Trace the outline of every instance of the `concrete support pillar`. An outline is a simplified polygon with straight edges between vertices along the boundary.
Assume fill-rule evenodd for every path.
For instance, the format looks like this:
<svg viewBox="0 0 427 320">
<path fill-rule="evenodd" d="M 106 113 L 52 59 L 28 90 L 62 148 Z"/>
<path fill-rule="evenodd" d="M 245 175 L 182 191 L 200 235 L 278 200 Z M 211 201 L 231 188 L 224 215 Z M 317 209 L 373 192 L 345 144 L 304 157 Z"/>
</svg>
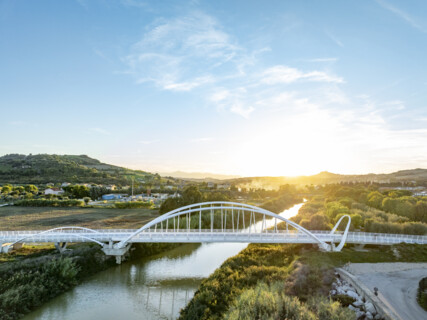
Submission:
<svg viewBox="0 0 427 320">
<path fill-rule="evenodd" d="M 60 253 L 60 254 L 64 253 L 67 249 L 66 250 L 67 243 L 65 242 L 57 242 L 55 243 L 55 247 Z"/>
<path fill-rule="evenodd" d="M 365 244 L 359 244 L 355 246 L 355 249 L 358 250 L 363 250 L 365 246 Z"/>
<path fill-rule="evenodd" d="M 118 264 L 122 264 L 121 263 L 124 259 L 124 255 L 128 252 L 131 246 L 131 244 L 127 244 L 125 247 L 119 248 L 114 246 L 110 240 L 110 243 L 109 244 L 105 244 L 102 250 L 107 256 L 115 256 L 117 265 Z"/>
<path fill-rule="evenodd" d="M 11 247 L 9 243 L 9 245 L 2 243 L 0 245 L 1 245 L 0 249 L 0 253 L 8 253 Z"/>
</svg>

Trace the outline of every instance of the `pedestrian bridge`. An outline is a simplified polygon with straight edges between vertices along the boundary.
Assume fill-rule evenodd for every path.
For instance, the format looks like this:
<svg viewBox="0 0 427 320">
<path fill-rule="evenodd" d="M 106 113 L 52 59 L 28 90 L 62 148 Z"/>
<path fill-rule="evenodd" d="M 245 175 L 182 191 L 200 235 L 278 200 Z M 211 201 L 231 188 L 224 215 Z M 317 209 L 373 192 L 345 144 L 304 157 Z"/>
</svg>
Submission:
<svg viewBox="0 0 427 320">
<path fill-rule="evenodd" d="M 363 244 L 390 245 L 400 243 L 427 244 L 427 236 L 420 236 L 396 234 L 387 234 L 356 232 L 349 232 L 351 219 L 348 215 L 342 216 L 331 231 L 307 230 L 291 220 L 261 208 L 245 204 L 233 202 L 204 202 L 183 207 L 169 212 L 153 220 L 136 230 L 112 229 L 101 229 L 97 230 L 74 226 L 66 226 L 43 231 L 0 231 L 0 246 L 1 252 L 7 253 L 10 249 L 15 248 L 23 243 L 54 243 L 61 252 L 65 249 L 67 243 L 86 242 L 93 242 L 100 245 L 105 254 L 116 256 L 116 261 L 120 263 L 124 254 L 128 251 L 132 243 L 160 242 L 193 243 L 226 242 L 259 243 L 292 243 L 315 244 L 323 251 L 340 251 L 346 243 Z M 337 231 L 338 227 L 345 217 L 347 222 L 344 232 Z"/>
</svg>

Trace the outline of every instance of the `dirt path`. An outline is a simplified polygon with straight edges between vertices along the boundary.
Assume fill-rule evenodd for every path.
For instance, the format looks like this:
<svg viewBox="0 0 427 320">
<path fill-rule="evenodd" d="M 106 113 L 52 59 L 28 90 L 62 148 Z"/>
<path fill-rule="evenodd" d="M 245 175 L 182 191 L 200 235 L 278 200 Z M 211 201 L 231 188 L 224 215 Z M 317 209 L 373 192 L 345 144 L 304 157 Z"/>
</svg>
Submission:
<svg viewBox="0 0 427 320">
<path fill-rule="evenodd" d="M 350 264 L 347 270 L 354 275 L 373 292 L 373 288 L 377 287 L 379 291 L 378 297 L 391 309 L 395 312 L 399 319 L 404 320 L 416 320 L 427 319 L 427 312 L 420 307 L 416 300 L 416 296 L 419 282 L 423 277 L 427 277 L 427 263 L 357 263 Z"/>
</svg>

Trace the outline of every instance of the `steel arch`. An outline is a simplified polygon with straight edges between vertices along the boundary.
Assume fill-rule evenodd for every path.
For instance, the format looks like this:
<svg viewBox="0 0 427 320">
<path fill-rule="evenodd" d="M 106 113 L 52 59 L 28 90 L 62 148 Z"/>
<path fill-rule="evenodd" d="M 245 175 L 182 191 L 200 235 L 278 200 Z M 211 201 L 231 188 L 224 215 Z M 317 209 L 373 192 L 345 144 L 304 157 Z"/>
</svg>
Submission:
<svg viewBox="0 0 427 320">
<path fill-rule="evenodd" d="M 317 237 L 309 231 L 298 224 L 292 221 L 265 209 L 250 205 L 236 202 L 215 201 L 211 202 L 206 202 L 189 205 L 173 210 L 149 222 L 121 241 L 115 244 L 115 248 L 124 248 L 132 238 L 136 236 L 145 230 L 162 222 L 174 217 L 191 213 L 212 210 L 234 209 L 254 212 L 255 213 L 263 214 L 280 220 L 292 226 L 298 230 L 304 233 L 314 240 L 323 249 L 329 251 L 331 250 L 331 246 Z"/>
</svg>

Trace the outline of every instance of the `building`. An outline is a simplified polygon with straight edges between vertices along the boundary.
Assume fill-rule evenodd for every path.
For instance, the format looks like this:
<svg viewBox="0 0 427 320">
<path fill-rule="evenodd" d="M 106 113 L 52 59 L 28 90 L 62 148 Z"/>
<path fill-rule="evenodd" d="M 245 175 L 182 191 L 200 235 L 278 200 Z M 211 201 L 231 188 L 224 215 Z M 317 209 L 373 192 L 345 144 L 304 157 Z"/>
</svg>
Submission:
<svg viewBox="0 0 427 320">
<path fill-rule="evenodd" d="M 71 184 L 72 183 L 64 182 L 61 184 L 61 187 L 64 187 L 62 188 L 70 186 Z"/>
<path fill-rule="evenodd" d="M 227 184 L 219 184 L 217 185 L 217 189 L 222 189 L 226 190 L 230 189 L 231 185 L 226 183 Z"/>
<path fill-rule="evenodd" d="M 107 185 L 105 186 L 107 190 L 109 190 L 113 191 L 117 189 L 116 185 Z"/>
<path fill-rule="evenodd" d="M 122 195 L 120 194 L 105 194 L 103 195 L 102 196 L 102 200 L 117 200 L 122 198 Z"/>
<path fill-rule="evenodd" d="M 49 189 L 45 189 L 44 194 L 47 195 L 62 195 L 64 192 L 65 191 L 61 188 L 47 188 Z"/>
</svg>

